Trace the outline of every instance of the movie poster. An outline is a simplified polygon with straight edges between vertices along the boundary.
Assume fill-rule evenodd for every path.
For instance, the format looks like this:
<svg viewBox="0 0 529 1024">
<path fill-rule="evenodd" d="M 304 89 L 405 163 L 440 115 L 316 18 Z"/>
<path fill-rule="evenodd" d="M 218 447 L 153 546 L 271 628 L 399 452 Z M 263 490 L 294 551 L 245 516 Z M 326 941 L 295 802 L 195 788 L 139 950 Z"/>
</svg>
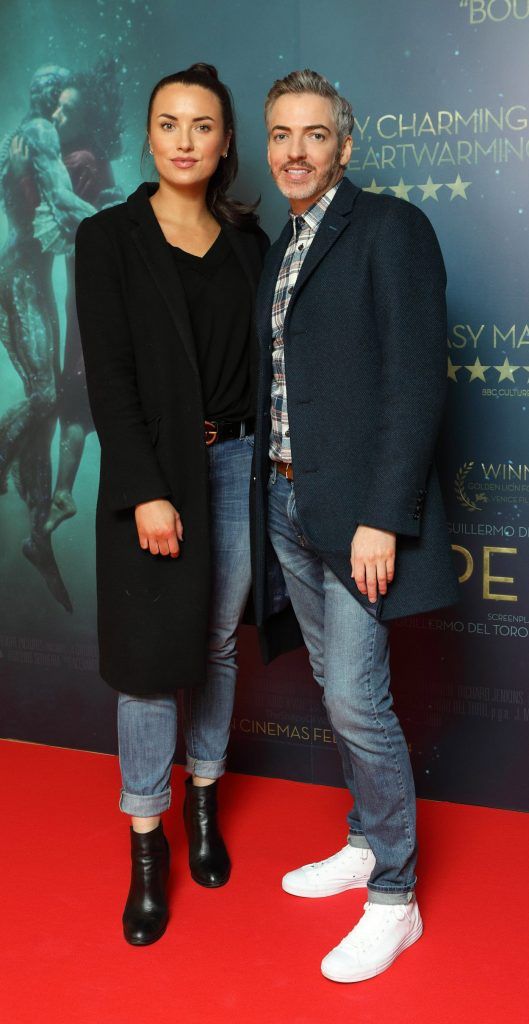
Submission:
<svg viewBox="0 0 529 1024">
<path fill-rule="evenodd" d="M 430 217 L 440 241 L 448 272 L 447 410 L 438 452 L 449 528 L 462 590 L 460 606 L 396 623 L 393 632 L 394 697 L 410 747 L 419 796 L 528 809 L 527 767 L 529 692 L 526 667 L 529 649 L 529 315 L 527 307 L 529 119 L 526 60 L 529 44 L 529 0 L 400 0 L 329 0 L 325 13 L 315 0 L 262 4 L 131 0 L 35 4 L 14 0 L 1 11 L 3 102 L 0 117 L 0 676 L 2 692 L 2 736 L 110 752 L 116 751 L 115 694 L 98 678 L 95 615 L 94 515 L 100 454 L 88 404 L 73 288 L 73 246 L 78 223 L 96 211 L 122 201 L 143 179 L 154 178 L 152 162 L 141 160 L 149 91 L 161 76 L 200 60 L 215 64 L 233 92 L 238 118 L 241 170 L 236 192 L 246 200 L 261 195 L 260 222 L 273 240 L 289 212 L 267 173 L 263 102 L 271 82 L 296 68 L 311 67 L 325 74 L 352 103 L 356 118 L 349 177 L 366 190 L 414 203 Z M 230 753 L 231 769 L 342 785 L 336 746 L 303 650 L 262 667 L 251 628 L 241 630 L 240 677 Z"/>
</svg>

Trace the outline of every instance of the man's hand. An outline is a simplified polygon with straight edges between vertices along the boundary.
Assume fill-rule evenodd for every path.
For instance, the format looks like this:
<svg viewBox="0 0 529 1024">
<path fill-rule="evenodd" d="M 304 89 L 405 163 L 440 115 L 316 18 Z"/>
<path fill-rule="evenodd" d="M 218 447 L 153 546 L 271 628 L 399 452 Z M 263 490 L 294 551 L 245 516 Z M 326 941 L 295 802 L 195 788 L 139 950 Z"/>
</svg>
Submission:
<svg viewBox="0 0 529 1024">
<path fill-rule="evenodd" d="M 351 575 L 363 595 L 368 595 L 370 602 L 375 603 L 378 595 L 387 595 L 388 584 L 394 579 L 395 567 L 396 535 L 394 533 L 360 525 L 357 529 L 351 544 Z"/>
<path fill-rule="evenodd" d="M 162 498 L 137 505 L 135 509 L 135 517 L 140 546 L 145 550 L 149 549 L 152 555 L 169 555 L 173 558 L 179 557 L 180 549 L 179 543 L 183 541 L 183 525 L 179 514 L 170 501 Z"/>
</svg>

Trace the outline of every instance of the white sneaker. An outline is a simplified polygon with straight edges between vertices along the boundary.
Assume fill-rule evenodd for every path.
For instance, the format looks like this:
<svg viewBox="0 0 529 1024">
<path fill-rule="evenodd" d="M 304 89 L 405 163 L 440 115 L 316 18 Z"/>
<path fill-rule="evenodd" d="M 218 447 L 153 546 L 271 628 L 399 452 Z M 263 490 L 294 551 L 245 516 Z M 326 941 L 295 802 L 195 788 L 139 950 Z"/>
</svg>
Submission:
<svg viewBox="0 0 529 1024">
<path fill-rule="evenodd" d="M 324 897 L 341 893 L 349 889 L 366 886 L 375 865 L 375 858 L 371 850 L 351 846 L 347 844 L 342 850 L 323 861 L 305 865 L 286 874 L 282 880 L 282 888 L 288 893 L 297 896 L 315 898 Z"/>
<path fill-rule="evenodd" d="M 391 905 L 366 902 L 364 908 L 365 913 L 353 930 L 322 960 L 321 969 L 325 977 L 336 982 L 356 982 L 371 978 L 385 971 L 403 951 L 420 938 L 423 930 L 423 925 L 416 900 L 406 904 Z"/>
</svg>

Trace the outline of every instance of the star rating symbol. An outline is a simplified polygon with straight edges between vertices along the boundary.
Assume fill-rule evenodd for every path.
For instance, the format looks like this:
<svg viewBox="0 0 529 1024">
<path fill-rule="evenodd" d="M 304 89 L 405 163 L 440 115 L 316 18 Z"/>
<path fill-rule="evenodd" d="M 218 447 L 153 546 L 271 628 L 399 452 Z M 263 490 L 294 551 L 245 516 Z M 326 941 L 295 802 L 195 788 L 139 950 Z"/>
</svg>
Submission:
<svg viewBox="0 0 529 1024">
<path fill-rule="evenodd" d="M 446 188 L 450 194 L 450 202 L 457 197 L 468 200 L 467 191 L 472 182 L 462 180 L 459 173 L 456 180 L 450 183 L 434 183 L 430 174 L 425 184 L 406 184 L 401 176 L 397 185 L 378 185 L 376 179 L 372 178 L 370 185 L 363 187 L 363 191 L 378 195 L 388 190 L 393 192 L 395 196 L 409 202 L 409 194 L 415 187 L 422 192 L 421 202 L 425 202 L 429 199 L 439 202 L 438 191 Z"/>
<path fill-rule="evenodd" d="M 450 356 L 448 356 L 448 370 L 447 375 L 449 379 L 457 383 L 457 372 L 461 369 L 461 365 L 454 365 L 451 360 Z"/>
<path fill-rule="evenodd" d="M 364 187 L 363 191 L 370 192 L 375 194 L 379 194 L 385 191 L 386 186 L 377 186 L 375 178 L 373 178 L 371 183 L 369 187 Z"/>
<path fill-rule="evenodd" d="M 430 198 L 438 202 L 437 191 L 442 188 L 442 184 L 434 184 L 432 180 L 431 176 L 429 176 L 427 182 L 423 185 L 418 185 L 417 187 L 422 190 L 423 194 L 422 199 L 423 202 Z"/>
<path fill-rule="evenodd" d="M 397 186 L 388 186 L 394 193 L 396 197 L 404 200 L 410 202 L 408 193 L 413 189 L 414 185 L 407 186 L 404 182 L 402 176 Z"/>
<path fill-rule="evenodd" d="M 501 366 L 493 366 L 499 373 L 498 384 L 504 380 L 509 380 L 514 382 L 514 374 L 521 366 L 514 366 L 510 364 L 507 356 Z"/>
<path fill-rule="evenodd" d="M 448 188 L 450 189 L 452 193 L 450 197 L 450 202 L 456 197 L 460 197 L 466 200 L 467 198 L 466 191 L 471 184 L 471 182 L 463 182 L 459 173 L 456 179 L 453 183 L 446 183 Z"/>
<path fill-rule="evenodd" d="M 486 382 L 486 372 L 491 366 L 481 364 L 481 362 L 478 355 L 474 364 L 465 366 L 465 368 L 470 372 L 469 383 L 477 379 Z"/>
<path fill-rule="evenodd" d="M 515 383 L 515 375 L 518 370 L 522 369 L 529 373 L 529 366 L 520 366 L 511 364 L 506 356 L 503 364 L 494 366 L 482 364 L 478 355 L 474 363 L 463 367 L 469 372 L 468 384 L 475 380 L 479 380 L 486 383 L 486 374 L 489 369 L 495 369 L 498 374 L 498 384 L 507 380 Z M 462 366 L 454 364 L 448 355 L 448 364 L 447 377 L 455 383 L 459 383 L 457 375 Z"/>
</svg>

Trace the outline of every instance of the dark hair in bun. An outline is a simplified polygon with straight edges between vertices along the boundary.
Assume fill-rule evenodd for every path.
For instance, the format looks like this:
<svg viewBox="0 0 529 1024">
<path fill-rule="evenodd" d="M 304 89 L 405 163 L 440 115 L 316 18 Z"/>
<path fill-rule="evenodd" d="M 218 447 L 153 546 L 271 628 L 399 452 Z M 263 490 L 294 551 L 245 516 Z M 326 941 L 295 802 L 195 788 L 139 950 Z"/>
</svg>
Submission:
<svg viewBox="0 0 529 1024">
<path fill-rule="evenodd" d="M 184 74 L 188 72 L 196 72 L 203 73 L 210 76 L 219 81 L 218 71 L 215 66 L 200 62 L 198 62 L 190 66 Z"/>
<path fill-rule="evenodd" d="M 212 64 L 195 63 L 185 70 L 165 76 L 154 86 L 149 101 L 147 115 L 147 132 L 149 131 L 153 102 L 158 92 L 167 85 L 179 83 L 186 85 L 198 85 L 211 91 L 218 97 L 221 107 L 225 132 L 232 131 L 227 158 L 221 159 L 208 185 L 206 198 L 209 209 L 217 219 L 223 220 L 240 228 L 253 229 L 259 221 L 254 211 L 259 202 L 249 205 L 243 203 L 226 194 L 237 176 L 238 162 L 235 119 L 232 96 L 227 86 L 220 81 L 217 70 Z M 147 138 L 143 146 L 142 161 L 146 155 L 148 147 Z"/>
</svg>

